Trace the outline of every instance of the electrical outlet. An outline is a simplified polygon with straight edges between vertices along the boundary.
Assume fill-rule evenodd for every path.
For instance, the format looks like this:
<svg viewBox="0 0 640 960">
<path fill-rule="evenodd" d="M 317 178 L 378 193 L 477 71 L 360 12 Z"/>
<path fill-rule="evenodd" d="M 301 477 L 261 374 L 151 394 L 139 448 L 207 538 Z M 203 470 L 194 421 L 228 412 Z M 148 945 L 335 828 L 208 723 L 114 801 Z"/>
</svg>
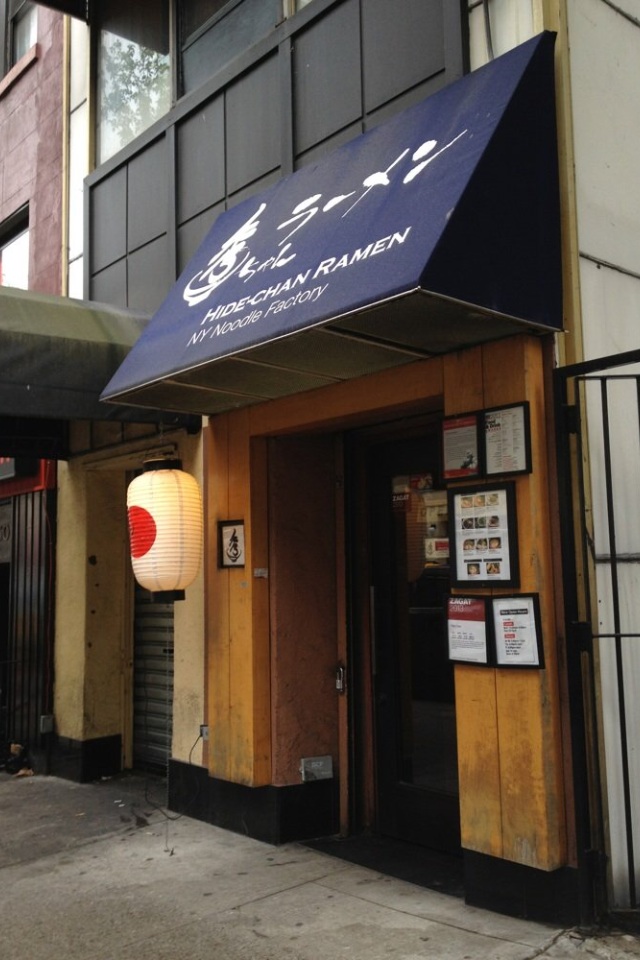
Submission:
<svg viewBox="0 0 640 960">
<path fill-rule="evenodd" d="M 200 735 L 204 741 L 209 740 L 209 728 L 208 724 L 200 724 Z"/>
<path fill-rule="evenodd" d="M 54 719 L 53 715 L 41 715 L 39 723 L 40 727 L 40 734 L 46 734 L 54 732 Z"/>
</svg>

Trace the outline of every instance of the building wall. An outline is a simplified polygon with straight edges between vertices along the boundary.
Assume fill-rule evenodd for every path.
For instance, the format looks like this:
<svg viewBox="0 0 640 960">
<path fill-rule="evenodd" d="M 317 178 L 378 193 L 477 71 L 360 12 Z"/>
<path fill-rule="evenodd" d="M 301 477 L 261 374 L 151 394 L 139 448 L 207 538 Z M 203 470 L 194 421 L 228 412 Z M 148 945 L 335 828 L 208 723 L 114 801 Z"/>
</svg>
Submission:
<svg viewBox="0 0 640 960">
<path fill-rule="evenodd" d="M 37 8 L 37 42 L 0 81 L 0 232 L 5 225 L 21 229 L 23 216 L 28 210 L 29 244 L 28 288 L 41 292 L 57 294 L 62 290 L 62 100 L 63 86 L 62 15 L 43 8 Z M 42 769 L 46 736 L 43 732 L 42 717 L 51 715 L 51 664 L 53 637 L 51 619 L 51 587 L 54 581 L 55 493 L 53 489 L 40 492 L 35 478 L 29 483 L 34 492 L 12 497 L 14 543 L 10 576 L 10 589 L 3 610 L 10 648 L 7 685 L 9 700 L 8 730 L 3 732 L 28 746 L 33 761 Z M 55 470 L 43 460 L 40 469 L 47 467 L 47 487 L 55 485 Z"/>
<path fill-rule="evenodd" d="M 307 164 L 458 77 L 464 70 L 464 47 L 458 6 L 438 0 L 405 0 L 405 17 L 388 18 L 388 5 L 377 0 L 327 0 L 311 4 L 298 15 L 278 25 L 252 51 L 248 51 L 178 102 L 169 115 L 88 177 L 89 259 L 85 266 L 85 287 L 91 298 L 152 312 L 160 303 L 220 211 L 260 191 L 303 164 Z M 155 186 L 160 182 L 172 185 L 159 196 Z"/>
<path fill-rule="evenodd" d="M 216 545 L 209 525 L 207 582 L 211 747 L 209 770 L 213 776 L 254 786 L 269 783 L 277 770 L 278 782 L 295 784 L 301 777 L 293 756 L 302 730 L 315 755 L 328 746 L 336 750 L 339 733 L 335 689 L 333 715 L 308 710 L 316 702 L 327 704 L 325 684 L 330 663 L 338 658 L 337 634 L 329 629 L 339 616 L 335 598 L 328 603 L 315 628 L 303 613 L 315 590 L 300 559 L 301 580 L 269 574 L 268 582 L 250 573 L 265 566 L 265 548 L 269 542 L 270 559 L 283 548 L 289 527 L 267 534 L 266 504 L 260 500 L 265 477 L 264 465 L 249 456 L 250 445 L 271 434 L 342 429 L 354 423 L 391 417 L 393 410 L 425 410 L 439 397 L 447 414 L 528 399 L 532 409 L 533 473 L 517 480 L 521 589 L 541 594 L 546 670 L 529 672 L 456 667 L 456 696 L 463 846 L 467 849 L 550 871 L 567 863 L 567 829 L 556 639 L 552 519 L 542 505 L 549 503 L 546 400 L 544 393 L 544 352 L 540 340 L 517 336 L 498 343 L 348 383 L 212 419 L 208 494 L 212 521 L 234 516 L 245 519 L 248 550 L 246 570 L 215 570 Z M 300 643 L 298 632 L 302 624 L 319 638 L 310 642 L 311 670 L 299 670 L 293 685 L 288 663 L 294 663 Z M 286 520 L 295 527 L 300 491 Z M 297 473 L 283 470 L 291 492 L 295 487 Z M 277 476 L 283 462 L 277 455 L 270 477 Z M 307 675 L 318 689 L 305 697 Z M 265 737 L 265 720 L 272 716 L 272 737 Z M 326 556 L 332 576 L 336 576 L 336 560 Z M 262 612 L 271 605 L 270 630 Z M 284 709 L 276 720 L 276 705 L 282 700 Z M 294 544 L 305 540 L 298 527 Z"/>
<path fill-rule="evenodd" d="M 532 473 L 516 479 L 516 490 L 521 581 L 519 591 L 539 593 L 546 665 L 544 671 L 484 671 L 456 665 L 456 710 L 458 730 L 462 840 L 463 847 L 531 866 L 553 869 L 567 862 L 567 812 L 565 808 L 565 783 L 570 782 L 569 766 L 562 748 L 556 612 L 555 566 L 553 529 L 558 527 L 549 504 L 553 503 L 550 481 L 548 438 L 549 413 L 544 388 L 544 349 L 539 341 L 517 338 L 445 358 L 445 411 L 450 414 L 528 399 L 531 405 Z"/>
<path fill-rule="evenodd" d="M 520 675 L 456 668 L 461 767 L 463 844 L 469 850 L 548 871 L 572 862 L 569 764 L 562 724 L 557 664 L 553 543 L 546 438 L 550 421 L 543 383 L 549 360 L 536 341 L 519 338 L 386 376 L 213 419 L 206 432 L 207 573 L 176 611 L 176 675 L 174 759 L 205 765 L 213 779 L 254 787 L 296 784 L 300 755 L 344 750 L 339 712 L 327 706 L 332 667 L 339 649 L 330 629 L 337 601 L 328 577 L 322 580 L 311 638 L 299 659 L 298 635 L 313 577 L 303 555 L 306 538 L 313 536 L 327 558 L 333 546 L 331 525 L 312 526 L 328 512 L 328 474 L 317 472 L 311 488 L 325 506 L 313 521 L 304 512 L 305 493 L 286 468 L 286 452 L 296 450 L 309 476 L 314 453 L 299 439 L 283 441 L 272 437 L 304 429 L 335 428 L 388 415 L 391 410 L 420 410 L 437 396 L 448 412 L 526 399 L 532 403 L 536 467 L 533 475 L 518 480 L 523 588 L 541 593 L 547 670 Z M 383 3 L 312 3 L 298 20 L 279 28 L 278 43 L 263 42 L 254 64 L 248 55 L 190 93 L 170 115 L 88 178 L 86 200 L 90 246 L 84 259 L 84 292 L 94 298 L 153 312 L 217 215 L 226 207 L 263 188 L 460 75 L 461 58 L 443 75 L 406 26 L 411 17 L 385 27 Z M 546 28 L 566 27 L 564 0 L 492 0 L 488 30 L 483 3 L 469 2 L 470 61 L 473 69 Z M 579 349 L 579 300 L 572 242 L 575 226 L 566 77 L 568 49 L 562 30 L 557 45 L 563 172 L 568 335 Z M 59 716 L 70 737 L 88 735 L 79 712 L 90 706 L 100 718 L 89 730 L 94 737 L 114 731 L 115 703 L 125 705 L 126 670 L 108 661 L 112 703 L 94 706 L 90 666 L 62 691 Z M 242 516 L 249 534 L 246 570 L 221 571 L 216 566 L 217 520 Z M 81 611 L 68 605 L 59 625 L 77 618 L 76 656 L 85 655 L 92 602 L 100 606 L 84 559 L 69 555 L 69 588 L 85 585 L 87 607 Z M 88 522 L 85 556 L 100 556 L 109 526 Z M 66 477 L 70 490 L 77 481 L 85 514 L 93 481 L 85 463 L 83 477 Z M 599 238 L 598 219 L 607 217 L 580 198 L 582 222 Z M 84 99 L 72 94 L 80 138 L 87 135 Z M 113 652 L 123 649 L 117 615 L 106 626 Z M 193 753 L 198 723 L 210 724 L 210 741 Z M 577 169 L 589 192 L 599 184 L 587 163 Z M 416 22 L 439 5 L 415 3 L 411 12 Z M 572 23 L 581 23 L 581 0 L 572 0 Z M 126 561 L 116 544 L 109 544 L 113 564 Z M 121 538 L 125 525 L 115 510 L 116 539 Z M 109 486 L 115 497 L 121 494 L 121 475 Z M 584 258 L 582 278 L 586 288 L 591 261 Z M 78 244 L 71 244 L 73 263 L 81 263 Z M 314 678 L 309 687 L 300 681 L 300 672 Z M 271 579 L 253 575 L 256 570 L 270 570 Z M 78 681 L 83 684 L 82 701 L 75 700 Z M 278 528 L 270 543 L 269 520 Z M 393 64 L 382 62 L 392 48 Z M 291 559 L 281 554 L 291 544 Z M 293 571 L 303 579 L 293 586 Z M 199 472 L 198 456 L 189 460 Z"/>
<path fill-rule="evenodd" d="M 585 360 L 638 348 L 637 320 L 640 310 L 640 191 L 637 184 L 637 159 L 640 152 L 640 132 L 637 122 L 637 91 L 640 87 L 640 23 L 638 4 L 627 0 L 613 6 L 600 0 L 570 0 L 568 6 L 571 47 L 570 57 L 576 168 L 577 216 Z"/>
<path fill-rule="evenodd" d="M 58 538 L 56 598 L 55 698 L 54 709 L 58 738 L 57 767 L 80 775 L 107 754 L 116 769 L 131 764 L 133 629 L 133 580 L 130 562 L 126 510 L 126 488 L 131 471 L 141 469 L 143 461 L 170 448 L 183 461 L 183 468 L 197 477 L 201 475 L 201 438 L 175 433 L 154 441 L 139 442 L 76 458 L 59 466 L 58 527 L 65 533 Z M 173 756 L 201 763 L 202 751 L 192 754 L 204 715 L 204 641 L 202 576 L 188 591 L 186 600 L 175 605 L 174 722 Z M 90 761 L 80 760 L 82 752 L 95 751 Z"/>
<path fill-rule="evenodd" d="M 638 321 L 640 314 L 640 196 L 636 161 L 640 150 L 640 128 L 637 121 L 637 92 L 640 86 L 640 7 L 634 0 L 622 0 L 613 4 L 600 0 L 570 0 L 567 4 L 576 171 L 577 232 L 584 360 L 639 350 Z M 639 566 L 632 560 L 639 554 L 640 532 L 636 517 L 638 463 L 635 380 L 619 380 L 615 389 L 608 387 L 609 453 L 613 467 L 615 510 L 620 519 L 614 544 L 618 556 L 631 559 L 620 568 L 619 583 L 612 585 L 612 569 L 606 558 L 612 553 L 611 526 L 606 499 L 603 428 L 599 383 L 587 390 L 584 413 L 588 434 L 588 499 L 586 510 L 592 539 L 590 553 L 599 559 L 593 572 L 593 608 L 590 612 L 593 634 L 609 634 L 616 629 L 615 603 L 619 602 L 625 638 L 622 642 L 626 729 L 629 733 L 629 791 L 632 814 L 631 829 L 637 834 L 640 773 L 632 733 L 640 726 L 639 649 L 632 637 L 637 634 L 640 615 L 638 600 Z M 625 815 L 625 778 L 621 764 L 621 718 L 614 642 L 596 639 L 596 675 L 601 753 L 600 757 L 611 904 L 622 909 L 630 907 L 630 882 L 634 882 L 629 861 L 629 845 L 634 848 L 637 884 L 638 843 L 629 840 Z M 616 376 L 639 373 L 638 364 L 609 371 Z"/>
<path fill-rule="evenodd" d="M 60 293 L 62 278 L 62 166 L 63 18 L 59 13 L 38 6 L 38 38 L 36 46 L 24 57 L 0 83 L 0 224 L 29 203 L 30 247 L 29 285 L 31 289 L 46 293 Z"/>
</svg>

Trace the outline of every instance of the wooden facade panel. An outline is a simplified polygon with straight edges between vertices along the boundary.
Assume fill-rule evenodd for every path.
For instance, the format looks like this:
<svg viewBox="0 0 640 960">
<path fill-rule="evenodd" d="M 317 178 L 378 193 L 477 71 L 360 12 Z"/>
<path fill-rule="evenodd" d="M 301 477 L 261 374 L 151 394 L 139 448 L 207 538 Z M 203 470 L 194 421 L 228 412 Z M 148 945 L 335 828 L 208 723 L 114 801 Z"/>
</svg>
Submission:
<svg viewBox="0 0 640 960">
<path fill-rule="evenodd" d="M 228 461 L 229 457 L 228 442 L 229 420 L 225 415 L 212 420 L 206 431 L 205 455 L 209 464 L 216 467 L 205 470 L 206 488 L 205 574 L 207 582 L 206 603 L 207 697 L 209 728 L 208 758 L 210 774 L 230 780 L 231 759 L 228 734 L 228 720 L 230 697 L 229 624 L 229 579 L 226 572 L 218 567 L 217 522 L 228 517 Z"/>
<path fill-rule="evenodd" d="M 300 782 L 300 758 L 321 755 L 337 756 L 337 697 L 335 683 L 335 670 L 338 657 L 336 640 L 335 509 L 334 442 L 330 436 L 280 438 L 270 442 L 269 453 L 271 635 L 273 762 L 273 783 L 280 785 Z"/>
<path fill-rule="evenodd" d="M 463 847 L 494 856 L 502 856 L 502 809 L 498 719 L 495 671 L 456 665 L 454 669 L 456 697 L 456 718 L 461 815 L 461 839 Z M 445 415 L 453 415 L 479 409 L 484 405 L 483 347 L 448 355 L 443 359 L 444 375 Z"/>
<path fill-rule="evenodd" d="M 254 699 L 253 704 L 253 775 L 255 784 L 272 783 L 271 692 L 270 656 L 271 628 L 270 601 L 271 592 L 270 583 L 268 502 L 268 452 L 266 439 L 252 437 L 250 452 L 251 500 L 251 566 L 247 571 L 252 584 L 253 680 Z M 267 570 L 267 576 L 256 576 L 254 572 Z"/>
<path fill-rule="evenodd" d="M 457 730 L 460 794 L 461 843 L 464 848 L 499 857 L 503 856 L 502 810 L 500 759 L 498 744 L 498 721 L 495 671 L 460 665 L 455 666 L 456 726 Z"/>
<path fill-rule="evenodd" d="M 503 770 L 503 790 L 509 801 L 504 808 L 505 858 L 549 870 L 562 865 L 566 859 L 566 833 L 562 770 L 562 750 L 557 669 L 554 569 L 551 536 L 552 523 L 547 486 L 549 469 L 547 452 L 546 419 L 543 391 L 543 349 L 541 341 L 523 337 L 514 339 L 509 352 L 505 341 L 491 348 L 496 370 L 506 362 L 519 371 L 523 386 L 519 398 L 511 376 L 503 391 L 497 388 L 498 378 L 490 379 L 494 386 L 488 404 L 516 402 L 524 396 L 529 401 L 533 473 L 517 479 L 517 513 L 520 554 L 521 591 L 537 593 L 540 599 L 541 627 L 546 669 L 540 671 L 497 671 L 498 707 L 501 729 L 513 724 L 513 717 L 517 716 L 517 734 L 501 739 L 501 766 Z M 529 812 L 525 819 L 523 808 Z"/>
<path fill-rule="evenodd" d="M 468 384 L 445 392 L 447 414 L 528 400 L 530 404 L 533 473 L 516 479 L 518 534 L 521 579 L 520 592 L 540 592 L 542 629 L 547 669 L 539 671 L 484 670 L 456 667 L 456 708 L 459 742 L 462 833 L 464 846 L 493 856 L 499 847 L 504 858 L 550 871 L 566 862 L 566 850 L 557 677 L 555 667 L 555 623 L 552 558 L 546 486 L 548 472 L 543 391 L 543 349 L 541 341 L 521 336 L 485 346 L 467 354 L 445 358 L 445 385 Z M 477 697 L 477 684 L 490 685 L 492 676 L 496 695 Z M 473 363 L 471 354 L 481 351 L 480 362 Z M 475 380 L 475 387 L 468 386 L 469 379 Z M 479 817 L 478 801 L 484 805 Z"/>
<path fill-rule="evenodd" d="M 252 635 L 252 557 L 250 533 L 251 527 L 250 498 L 250 452 L 245 410 L 229 415 L 228 452 L 228 516 L 220 519 L 245 520 L 246 567 L 223 571 L 228 581 L 229 611 L 229 725 L 230 779 L 238 783 L 253 784 L 254 666 L 254 655 Z"/>
<path fill-rule="evenodd" d="M 428 359 L 403 366 L 400 373 L 395 369 L 363 377 L 248 408 L 251 421 L 251 432 L 255 435 L 273 435 L 308 428 L 313 429 L 328 428 L 338 423 L 344 428 L 356 426 L 375 417 L 377 413 L 392 414 L 399 416 L 418 410 L 425 411 L 431 401 L 436 409 L 440 410 L 443 387 L 442 358 Z"/>
<path fill-rule="evenodd" d="M 253 467 L 256 477 L 254 500 L 258 512 L 255 530 L 252 524 L 252 504 L 250 486 L 252 464 L 247 412 L 240 412 L 211 420 L 207 460 L 216 467 L 207 471 L 209 479 L 207 495 L 211 497 L 207 518 L 208 639 L 210 744 L 209 769 L 212 776 L 256 787 L 271 782 L 269 717 L 270 689 L 268 646 L 269 630 L 268 605 L 268 581 L 253 576 L 256 561 L 266 558 L 266 525 L 263 518 L 265 510 L 260 498 L 260 477 L 264 472 L 261 451 L 254 446 Z M 217 525 L 219 520 L 244 520 L 246 563 L 244 568 L 220 569 L 218 565 Z"/>
<path fill-rule="evenodd" d="M 484 385 L 482 373 L 482 347 L 477 347 L 461 352 L 448 354 L 443 360 L 444 393 L 445 397 L 445 415 L 454 415 L 479 409 L 483 406 L 484 398 Z"/>
<path fill-rule="evenodd" d="M 559 730 L 548 687 L 548 675 L 537 671 L 504 671 L 497 671 L 497 705 L 499 722 L 503 847 L 503 858 L 540 869 L 551 870 L 561 866 L 566 862 L 563 791 L 559 758 Z"/>
</svg>

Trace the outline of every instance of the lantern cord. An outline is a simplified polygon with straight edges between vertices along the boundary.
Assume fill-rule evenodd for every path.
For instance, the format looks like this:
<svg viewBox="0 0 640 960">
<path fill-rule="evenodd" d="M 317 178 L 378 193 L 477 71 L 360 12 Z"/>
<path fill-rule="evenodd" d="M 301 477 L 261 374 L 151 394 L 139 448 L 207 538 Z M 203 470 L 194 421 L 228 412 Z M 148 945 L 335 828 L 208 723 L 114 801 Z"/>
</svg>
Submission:
<svg viewBox="0 0 640 960">
<path fill-rule="evenodd" d="M 199 784 L 196 788 L 195 792 L 183 811 L 181 813 L 173 815 L 161 805 L 152 800 L 148 793 L 149 781 L 147 780 L 145 787 L 145 803 L 149 805 L 163 816 L 168 824 L 171 821 L 178 821 L 189 812 L 196 800 L 199 794 Z M 193 753 L 198 743 L 203 738 L 200 733 L 192 745 L 189 753 L 188 762 L 191 765 Z"/>
</svg>

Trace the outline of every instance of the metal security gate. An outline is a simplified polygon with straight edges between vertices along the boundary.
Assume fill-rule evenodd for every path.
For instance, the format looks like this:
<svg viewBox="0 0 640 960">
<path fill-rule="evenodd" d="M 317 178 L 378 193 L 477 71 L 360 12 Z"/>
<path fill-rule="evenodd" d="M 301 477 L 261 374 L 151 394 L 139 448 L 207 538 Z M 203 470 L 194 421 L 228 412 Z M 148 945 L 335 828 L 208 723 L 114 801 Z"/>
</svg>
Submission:
<svg viewBox="0 0 640 960">
<path fill-rule="evenodd" d="M 46 751 L 50 726 L 46 724 L 53 710 L 53 668 L 55 493 L 47 489 L 14 496 L 2 503 L 2 535 L 4 539 L 0 574 L 0 742 L 16 742 L 36 761 L 39 769 L 46 770 Z"/>
<path fill-rule="evenodd" d="M 560 369 L 556 374 L 558 462 L 563 533 L 563 553 L 569 682 L 572 707 L 576 797 L 584 873 L 596 915 L 618 914 L 636 923 L 639 916 L 640 872 L 640 508 L 640 350 Z"/>
<path fill-rule="evenodd" d="M 174 646 L 174 627 L 173 604 L 152 602 L 149 592 L 136 585 L 135 596 L 134 629 L 133 761 L 135 768 L 165 775 L 171 752 L 173 701 Z"/>
</svg>

